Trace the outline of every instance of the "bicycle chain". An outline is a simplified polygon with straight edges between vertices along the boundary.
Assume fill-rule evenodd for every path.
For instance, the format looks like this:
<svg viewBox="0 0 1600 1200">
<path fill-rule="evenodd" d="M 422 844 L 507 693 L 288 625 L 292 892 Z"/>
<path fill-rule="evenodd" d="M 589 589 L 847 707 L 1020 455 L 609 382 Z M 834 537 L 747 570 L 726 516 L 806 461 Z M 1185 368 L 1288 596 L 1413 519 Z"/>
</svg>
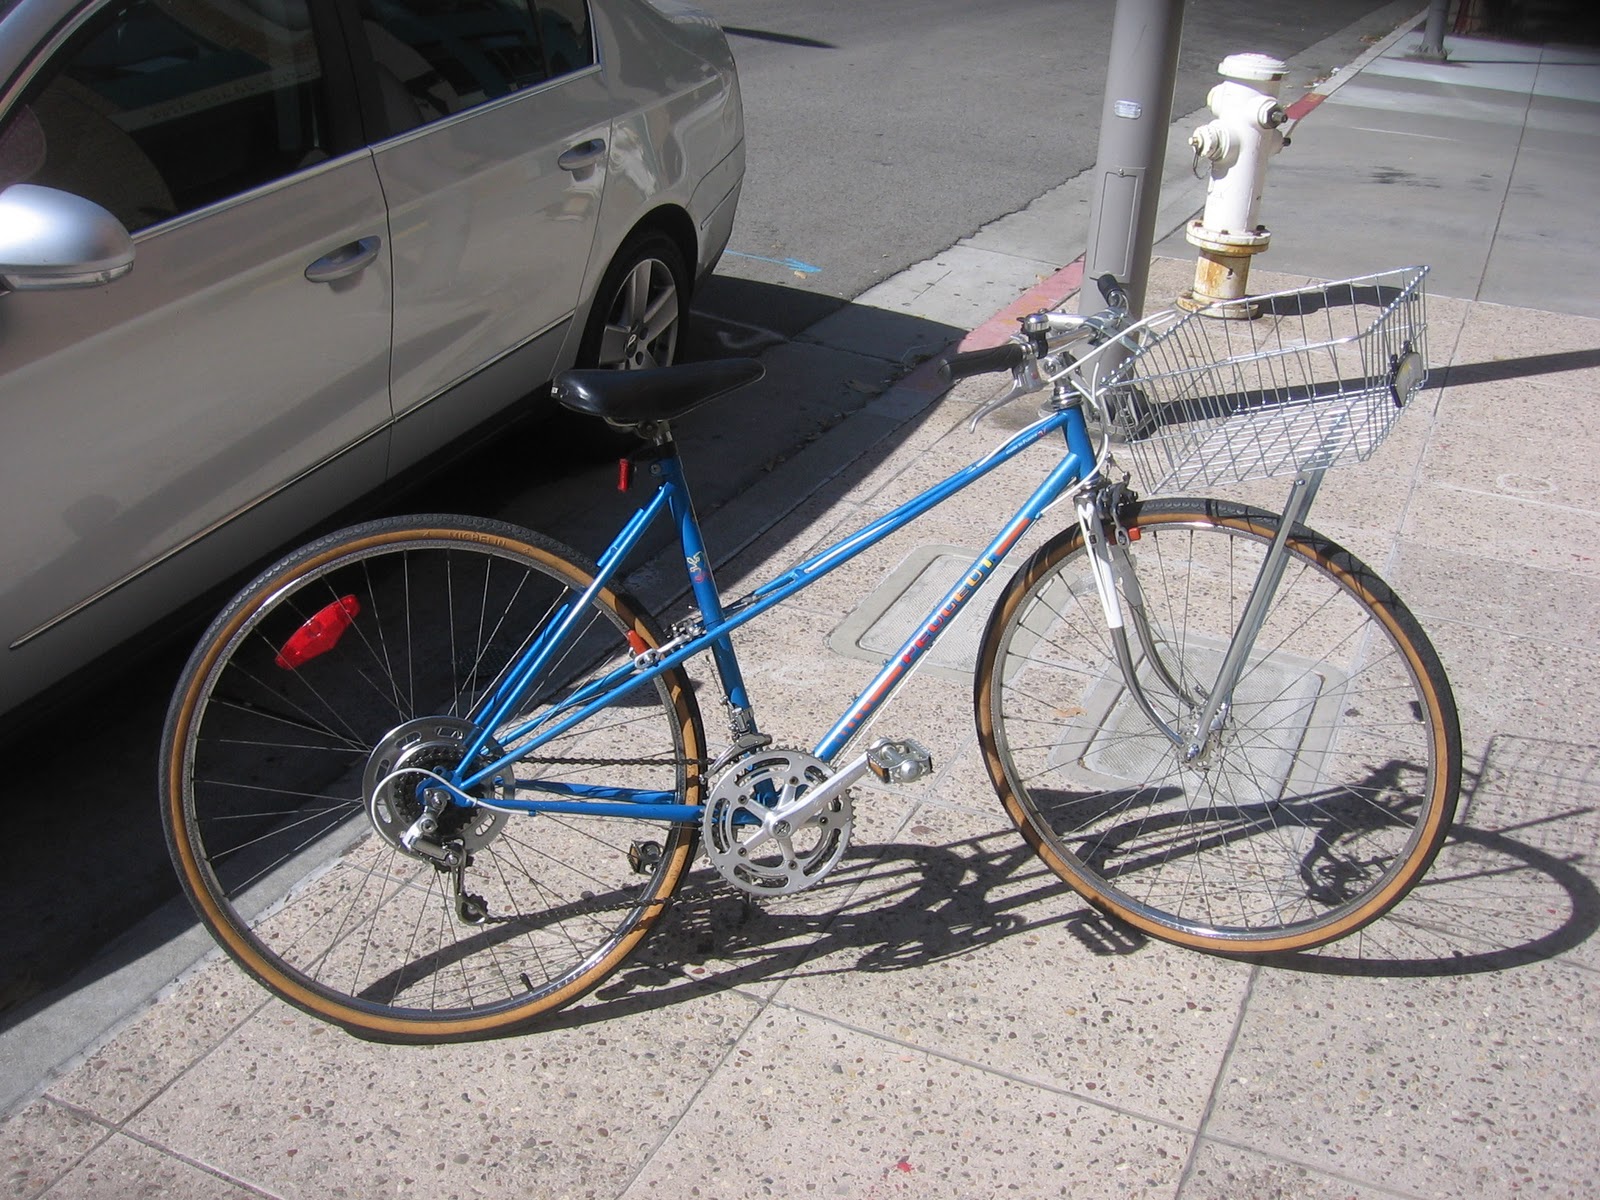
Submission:
<svg viewBox="0 0 1600 1200">
<path fill-rule="evenodd" d="M 728 885 L 695 884 L 678 888 L 668 895 L 645 901 L 602 903 L 595 901 L 585 905 L 572 905 L 569 911 L 574 917 L 612 911 L 629 911 L 637 908 L 660 907 L 674 901 L 690 901 L 711 897 L 720 892 L 734 893 L 735 889 Z M 622 767 L 643 765 L 658 766 L 662 765 L 712 767 L 717 760 L 709 758 L 652 759 L 590 758 L 559 756 L 519 759 L 530 764 L 567 766 Z M 511 923 L 530 918 L 521 915 L 499 916 L 487 914 L 481 924 Z"/>
<path fill-rule="evenodd" d="M 568 906 L 567 911 L 571 916 L 584 916 L 613 911 L 628 911 L 639 908 L 663 907 L 671 902 L 690 902 L 701 899 L 712 899 L 721 894 L 737 896 L 748 901 L 751 897 L 724 883 L 714 884 L 698 884 L 682 886 L 669 895 L 645 901 L 602 903 L 598 901 Z M 486 915 L 481 924 L 486 925 L 545 919 L 546 913 L 535 916 L 522 914 L 505 916 Z"/>
<path fill-rule="evenodd" d="M 714 765 L 717 760 L 709 758 L 650 759 L 590 758 L 556 756 L 520 758 L 516 761 L 544 765 L 620 767 L 633 766 L 697 766 L 708 768 Z"/>
</svg>

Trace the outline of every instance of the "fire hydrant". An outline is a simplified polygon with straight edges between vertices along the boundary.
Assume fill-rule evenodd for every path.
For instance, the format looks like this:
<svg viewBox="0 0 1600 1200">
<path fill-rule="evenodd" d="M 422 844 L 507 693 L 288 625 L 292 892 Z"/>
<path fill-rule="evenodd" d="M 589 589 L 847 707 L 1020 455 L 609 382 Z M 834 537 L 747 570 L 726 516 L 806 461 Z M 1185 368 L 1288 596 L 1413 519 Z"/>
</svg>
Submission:
<svg viewBox="0 0 1600 1200">
<path fill-rule="evenodd" d="M 1193 289 L 1177 298 L 1179 306 L 1192 310 L 1211 306 L 1212 315 L 1234 318 L 1251 318 L 1256 310 L 1245 298 L 1250 258 L 1268 247 L 1270 232 L 1258 219 L 1268 160 L 1286 144 L 1280 129 L 1287 116 L 1277 100 L 1287 67 L 1284 62 L 1263 54 L 1247 53 L 1227 56 L 1217 68 L 1226 81 L 1211 88 L 1207 102 L 1216 119 L 1196 130 L 1189 139 L 1198 160 L 1211 162 L 1207 201 L 1202 217 L 1189 223 L 1185 237 L 1200 250 Z"/>
</svg>

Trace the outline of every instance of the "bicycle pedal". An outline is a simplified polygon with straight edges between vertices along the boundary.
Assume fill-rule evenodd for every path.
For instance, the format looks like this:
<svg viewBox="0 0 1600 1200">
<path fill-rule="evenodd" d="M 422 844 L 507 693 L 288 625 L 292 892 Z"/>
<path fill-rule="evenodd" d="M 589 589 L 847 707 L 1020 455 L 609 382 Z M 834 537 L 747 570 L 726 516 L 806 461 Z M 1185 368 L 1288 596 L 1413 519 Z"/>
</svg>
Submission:
<svg viewBox="0 0 1600 1200">
<path fill-rule="evenodd" d="M 868 767 L 880 781 L 893 784 L 904 784 L 916 781 L 931 773 L 933 766 L 931 753 L 919 743 L 911 739 L 897 739 L 881 738 L 866 749 Z"/>
<path fill-rule="evenodd" d="M 635 874 L 643 875 L 652 873 L 661 861 L 664 847 L 657 841 L 636 841 L 630 844 L 627 856 L 630 867 Z"/>
</svg>

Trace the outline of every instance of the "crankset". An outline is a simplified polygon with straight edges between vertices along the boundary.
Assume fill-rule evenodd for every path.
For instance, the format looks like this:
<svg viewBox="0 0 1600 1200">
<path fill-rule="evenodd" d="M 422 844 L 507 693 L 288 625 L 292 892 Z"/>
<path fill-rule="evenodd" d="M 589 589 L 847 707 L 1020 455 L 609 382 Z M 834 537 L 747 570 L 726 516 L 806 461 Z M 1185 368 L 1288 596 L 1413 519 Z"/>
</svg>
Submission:
<svg viewBox="0 0 1600 1200">
<path fill-rule="evenodd" d="M 757 896 L 790 894 L 814 885 L 830 874 L 848 847 L 854 813 L 848 791 L 840 787 L 819 806 L 813 803 L 835 773 L 826 763 L 801 750 L 765 747 L 733 763 L 719 778 L 706 803 L 701 825 L 708 856 L 717 871 L 734 887 Z"/>
</svg>

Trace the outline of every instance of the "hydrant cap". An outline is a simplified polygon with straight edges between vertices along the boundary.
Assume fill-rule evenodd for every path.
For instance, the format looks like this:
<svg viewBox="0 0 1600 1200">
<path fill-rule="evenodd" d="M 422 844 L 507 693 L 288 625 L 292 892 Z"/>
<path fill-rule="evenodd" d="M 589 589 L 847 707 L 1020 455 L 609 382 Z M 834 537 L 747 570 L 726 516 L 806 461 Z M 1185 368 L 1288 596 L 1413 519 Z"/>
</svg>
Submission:
<svg viewBox="0 0 1600 1200">
<path fill-rule="evenodd" d="M 1281 81 L 1287 73 L 1287 63 L 1268 55 L 1259 53 L 1240 53 L 1227 56 L 1218 66 L 1218 73 L 1226 78 L 1251 82 L 1264 82 Z"/>
</svg>

